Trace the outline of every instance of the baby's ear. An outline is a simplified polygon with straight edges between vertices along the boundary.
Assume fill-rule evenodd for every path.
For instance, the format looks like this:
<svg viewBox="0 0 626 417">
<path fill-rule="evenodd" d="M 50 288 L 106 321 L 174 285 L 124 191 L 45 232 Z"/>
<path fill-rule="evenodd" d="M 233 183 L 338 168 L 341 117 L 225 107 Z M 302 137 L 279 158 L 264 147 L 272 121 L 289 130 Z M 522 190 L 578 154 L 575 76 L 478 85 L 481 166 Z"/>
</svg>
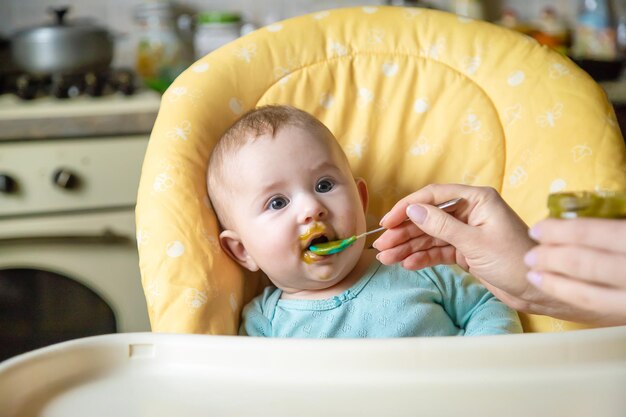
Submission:
<svg viewBox="0 0 626 417">
<path fill-rule="evenodd" d="M 365 213 L 367 213 L 368 206 L 369 202 L 369 195 L 368 191 L 367 184 L 363 178 L 357 177 L 355 181 L 361 202 Z"/>
<path fill-rule="evenodd" d="M 224 230 L 219 236 L 220 244 L 222 248 L 228 255 L 232 259 L 245 268 L 253 272 L 259 270 L 259 267 L 248 253 L 240 238 L 237 233 L 231 230 Z"/>
</svg>

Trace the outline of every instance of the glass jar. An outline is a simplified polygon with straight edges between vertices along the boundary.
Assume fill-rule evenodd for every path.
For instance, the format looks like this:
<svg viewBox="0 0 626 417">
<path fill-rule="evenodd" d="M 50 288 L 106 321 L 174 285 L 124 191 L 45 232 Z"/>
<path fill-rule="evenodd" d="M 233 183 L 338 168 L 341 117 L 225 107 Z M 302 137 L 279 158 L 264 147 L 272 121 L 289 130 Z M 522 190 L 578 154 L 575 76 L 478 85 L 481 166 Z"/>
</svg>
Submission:
<svg viewBox="0 0 626 417">
<path fill-rule="evenodd" d="M 608 191 L 594 192 L 583 191 L 581 192 L 563 192 L 550 194 L 548 200 L 549 216 L 555 218 L 561 218 L 566 219 L 582 217 L 613 218 L 626 218 L 626 192 L 612 192 Z"/>
<path fill-rule="evenodd" d="M 196 59 L 200 58 L 220 47 L 238 38 L 241 33 L 241 17 L 238 13 L 213 11 L 211 12 L 204 12 L 197 15 L 196 20 L 196 29 L 194 37 L 194 47 Z"/>
<path fill-rule="evenodd" d="M 186 45 L 180 37 L 176 27 L 174 12 L 169 2 L 142 3 L 136 8 L 135 17 L 139 26 L 139 30 L 136 54 L 136 71 L 147 86 L 162 93 L 166 90 L 176 77 L 189 66 L 191 62 L 189 51 Z"/>
</svg>

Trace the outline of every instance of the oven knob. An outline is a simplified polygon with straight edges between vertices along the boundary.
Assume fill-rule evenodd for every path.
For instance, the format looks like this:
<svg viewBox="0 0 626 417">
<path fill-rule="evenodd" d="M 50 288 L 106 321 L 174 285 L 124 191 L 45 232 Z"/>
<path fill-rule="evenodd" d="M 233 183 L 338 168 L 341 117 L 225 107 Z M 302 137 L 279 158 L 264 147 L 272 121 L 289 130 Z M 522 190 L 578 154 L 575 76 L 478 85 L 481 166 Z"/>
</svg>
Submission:
<svg viewBox="0 0 626 417">
<path fill-rule="evenodd" d="M 9 194 L 15 192 L 17 189 L 17 182 L 10 176 L 6 174 L 0 174 L 0 193 Z"/>
<path fill-rule="evenodd" d="M 59 187 L 65 189 L 73 189 L 78 188 L 79 184 L 79 180 L 77 176 L 69 170 L 62 168 L 56 170 L 53 174 L 53 183 Z"/>
</svg>

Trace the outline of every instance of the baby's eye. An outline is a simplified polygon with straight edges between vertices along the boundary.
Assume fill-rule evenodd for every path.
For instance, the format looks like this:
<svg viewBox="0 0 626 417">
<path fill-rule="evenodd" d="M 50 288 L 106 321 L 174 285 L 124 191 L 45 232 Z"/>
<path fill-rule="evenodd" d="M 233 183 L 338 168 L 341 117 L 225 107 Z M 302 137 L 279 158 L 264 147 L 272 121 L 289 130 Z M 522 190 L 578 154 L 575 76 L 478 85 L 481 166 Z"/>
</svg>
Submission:
<svg viewBox="0 0 626 417">
<path fill-rule="evenodd" d="M 322 179 L 316 184 L 315 188 L 316 192 L 322 193 L 326 193 L 332 190 L 334 186 L 334 182 L 332 180 L 328 179 Z"/>
<path fill-rule="evenodd" d="M 268 204 L 268 208 L 272 210 L 280 210 L 287 206 L 289 202 L 288 198 L 282 197 L 275 197 L 270 200 Z"/>
</svg>

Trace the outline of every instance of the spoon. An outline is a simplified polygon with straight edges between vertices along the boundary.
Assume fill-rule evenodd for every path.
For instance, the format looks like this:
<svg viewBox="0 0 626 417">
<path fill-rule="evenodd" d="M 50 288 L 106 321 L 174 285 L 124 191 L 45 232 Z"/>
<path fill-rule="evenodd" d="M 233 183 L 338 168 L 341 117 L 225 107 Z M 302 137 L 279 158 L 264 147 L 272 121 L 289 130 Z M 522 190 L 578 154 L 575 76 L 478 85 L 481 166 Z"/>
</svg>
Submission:
<svg viewBox="0 0 626 417">
<path fill-rule="evenodd" d="M 325 256 L 334 254 L 343 251 L 353 244 L 356 240 L 371 234 L 379 232 L 385 229 L 384 227 L 379 227 L 379 228 L 356 235 L 350 237 L 342 240 L 338 240 L 312 245 L 308 249 L 315 254 Z M 461 198 L 456 198 L 439 204 L 435 206 L 439 208 L 444 209 L 453 206 L 463 199 Z M 407 221 L 411 219 L 404 219 Z"/>
</svg>

